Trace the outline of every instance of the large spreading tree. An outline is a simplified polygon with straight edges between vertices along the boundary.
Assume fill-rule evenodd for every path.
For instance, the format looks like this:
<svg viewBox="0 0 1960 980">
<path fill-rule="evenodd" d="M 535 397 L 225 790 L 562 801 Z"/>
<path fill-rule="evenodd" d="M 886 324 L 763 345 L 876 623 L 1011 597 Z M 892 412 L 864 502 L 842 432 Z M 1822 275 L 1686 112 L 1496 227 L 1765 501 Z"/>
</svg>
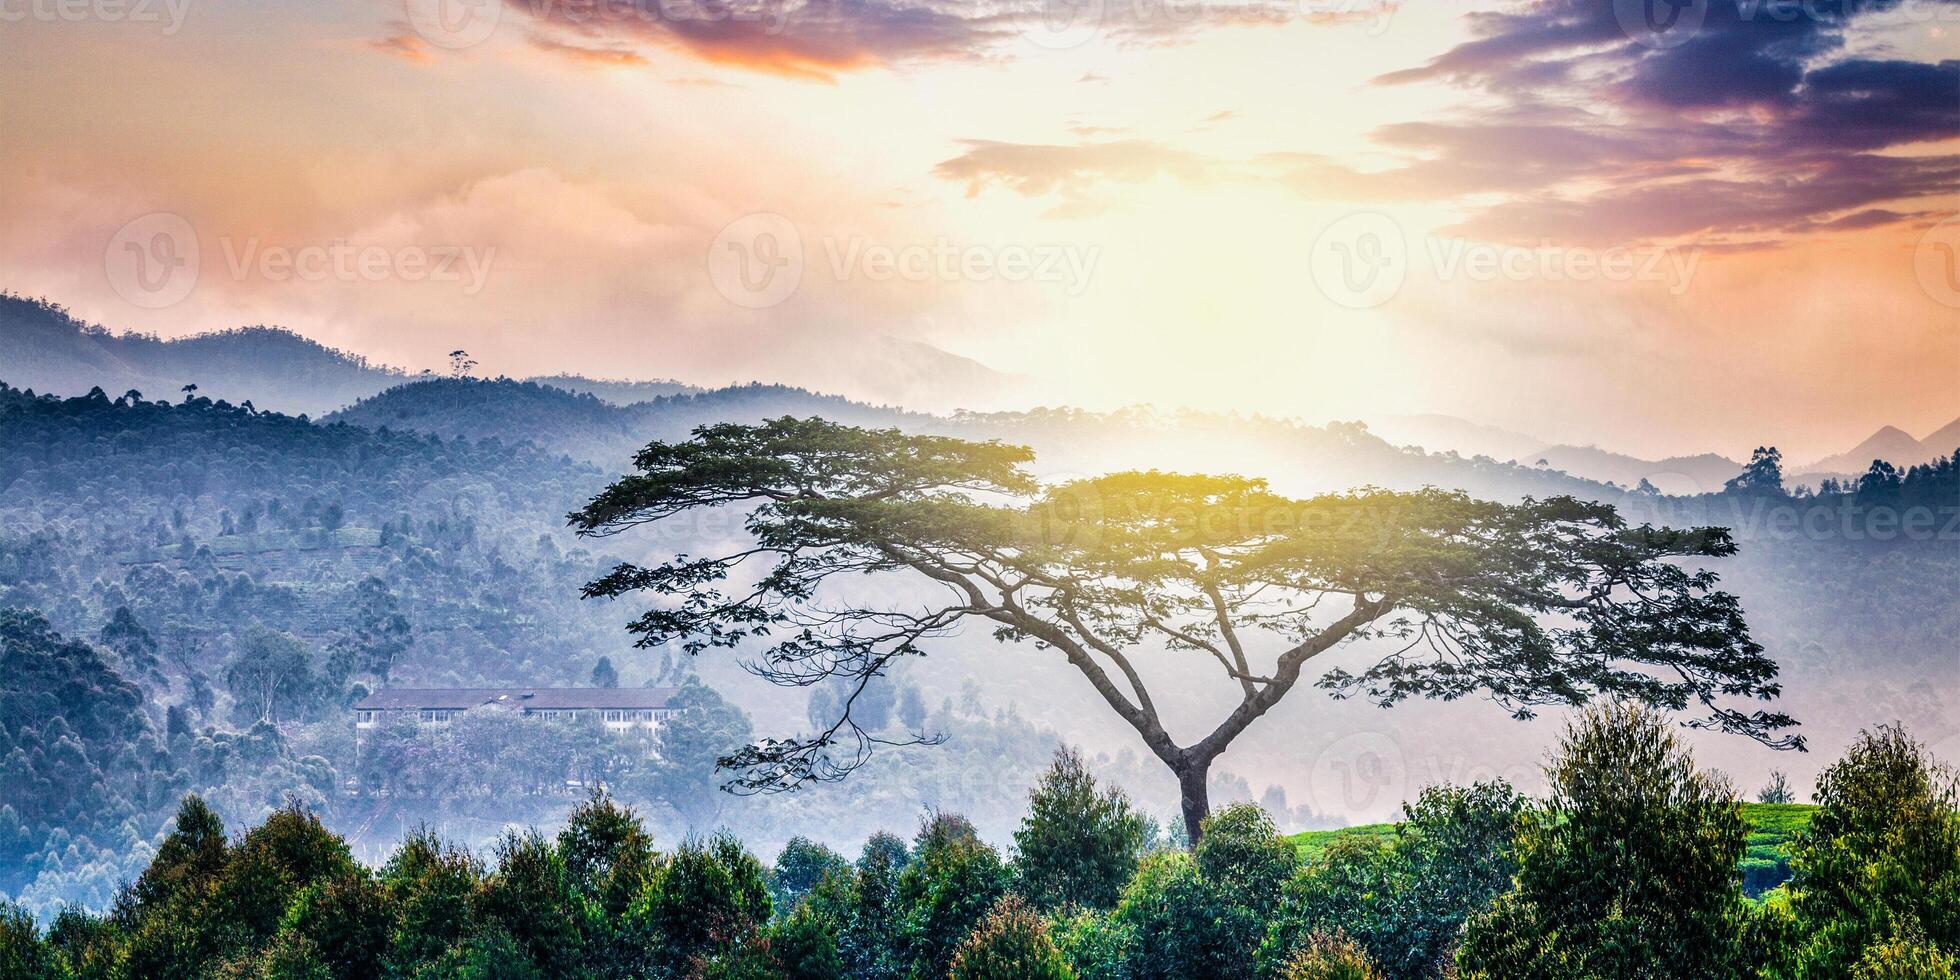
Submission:
<svg viewBox="0 0 1960 980">
<path fill-rule="evenodd" d="M 1778 747 L 1801 746 L 1787 714 L 1746 707 L 1777 696 L 1776 666 L 1751 637 L 1739 604 L 1699 562 L 1735 553 L 1726 529 L 1629 526 L 1610 505 L 1563 497 L 1505 505 L 1436 489 L 1400 493 L 1371 488 L 1296 500 L 1247 477 L 1125 472 L 1043 486 L 1031 473 L 1028 448 L 782 417 L 766 423 L 705 425 L 684 441 L 645 446 L 629 472 L 569 517 L 581 534 L 605 536 L 650 523 L 695 521 L 703 539 L 737 513 L 747 534 L 711 556 L 677 555 L 650 567 L 624 563 L 584 587 L 587 598 L 652 593 L 655 604 L 629 625 L 641 647 L 675 644 L 693 655 L 717 647 L 751 651 L 750 668 L 778 683 L 807 686 L 839 678 L 847 682 L 830 725 L 808 736 L 760 740 L 721 759 L 735 791 L 769 791 L 845 776 L 885 737 L 854 722 L 853 705 L 891 664 L 971 622 L 991 626 L 1000 640 L 1029 642 L 1069 662 L 1177 777 L 1192 838 L 1207 814 L 1207 772 L 1232 741 L 1300 684 L 1314 659 L 1363 640 L 1380 653 L 1362 670 L 1326 669 L 1315 682 L 1338 696 L 1364 696 L 1385 706 L 1413 696 L 1449 699 L 1483 693 L 1519 717 L 1603 695 L 1695 714 L 1687 724 L 1745 735 Z M 1166 728 L 1143 666 L 1167 652 L 1208 660 L 1237 700 L 1208 733 L 1182 742 Z M 850 578 L 885 573 L 916 577 L 936 598 L 852 602 Z"/>
</svg>

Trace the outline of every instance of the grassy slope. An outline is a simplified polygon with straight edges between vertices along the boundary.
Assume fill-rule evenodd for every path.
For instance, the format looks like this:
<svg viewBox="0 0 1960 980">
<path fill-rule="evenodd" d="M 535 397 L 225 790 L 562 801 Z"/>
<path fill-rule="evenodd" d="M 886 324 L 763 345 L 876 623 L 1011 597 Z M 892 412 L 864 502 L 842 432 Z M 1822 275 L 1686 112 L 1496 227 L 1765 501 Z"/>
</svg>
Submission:
<svg viewBox="0 0 1960 980">
<path fill-rule="evenodd" d="M 1743 806 L 1744 816 L 1750 828 L 1747 851 L 1740 865 L 1744 878 L 1744 888 L 1752 896 L 1757 896 L 1789 877 L 1789 842 L 1795 834 L 1807 827 L 1816 807 L 1802 804 L 1766 804 L 1748 803 Z M 1292 835 L 1289 839 L 1296 845 L 1303 860 L 1312 861 L 1318 858 L 1334 840 L 1347 836 L 1393 837 L 1397 831 L 1397 824 L 1381 823 L 1324 831 L 1311 831 Z"/>
<path fill-rule="evenodd" d="M 1814 806 L 1802 804 L 1744 804 L 1744 815 L 1750 827 L 1747 852 L 1741 863 L 1744 888 L 1753 898 L 1790 877 L 1790 841 L 1796 834 L 1807 828 L 1816 810 Z"/>
</svg>

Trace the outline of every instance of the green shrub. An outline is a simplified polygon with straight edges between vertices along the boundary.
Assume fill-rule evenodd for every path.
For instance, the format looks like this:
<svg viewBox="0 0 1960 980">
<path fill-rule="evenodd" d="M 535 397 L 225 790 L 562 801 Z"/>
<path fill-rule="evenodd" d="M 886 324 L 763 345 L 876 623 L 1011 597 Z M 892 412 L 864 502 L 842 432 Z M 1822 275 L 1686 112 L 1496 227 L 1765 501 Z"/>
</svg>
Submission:
<svg viewBox="0 0 1960 980">
<path fill-rule="evenodd" d="M 901 914 L 900 936 L 908 971 L 916 977 L 945 977 L 958 947 L 1006 890 L 1007 872 L 994 849 L 980 840 L 970 823 L 958 815 L 940 814 L 929 820 L 919 833 L 914 856 L 898 877 L 896 895 Z"/>
<path fill-rule="evenodd" d="M 473 903 L 485 875 L 481 863 L 465 849 L 449 845 L 427 832 L 417 832 L 404 841 L 381 870 L 380 882 L 394 915 L 388 955 L 392 973 L 405 976 L 421 964 L 438 958 L 466 936 L 471 924 Z"/>
<path fill-rule="evenodd" d="M 1146 856 L 1111 916 L 1111 923 L 1128 937 L 1126 965 L 1133 980 L 1181 980 L 1192 977 L 1228 978 L 1249 976 L 1252 957 L 1247 941 L 1256 935 L 1261 921 L 1251 911 L 1230 900 L 1201 875 L 1190 855 L 1174 850 Z"/>
<path fill-rule="evenodd" d="M 1046 924 L 1019 896 L 1009 895 L 1002 899 L 956 951 L 950 971 L 950 980 L 1074 980 L 1074 973 L 1050 937 Z"/>
<path fill-rule="evenodd" d="M 0 977 L 28 980 L 57 980 L 61 975 L 54 952 L 41 936 L 34 920 L 24 907 L 12 902 L 0 902 Z"/>
<path fill-rule="evenodd" d="M 502 930 L 493 927 L 468 939 L 439 958 L 425 965 L 414 974 L 414 980 L 541 980 L 544 976 L 514 939 Z"/>
<path fill-rule="evenodd" d="M 508 835 L 499 843 L 497 868 L 484 879 L 472 905 L 483 922 L 503 932 L 522 952 L 520 959 L 537 967 L 547 977 L 568 976 L 583 958 L 573 890 L 566 865 L 554 845 L 536 832 Z"/>
<path fill-rule="evenodd" d="M 1867 947 L 1851 973 L 1851 980 L 1954 980 L 1956 969 L 1955 957 L 1935 947 L 1915 928 L 1905 927 L 1894 933 L 1892 937 Z"/>
<path fill-rule="evenodd" d="M 1124 980 L 1129 976 L 1127 962 L 1133 937 L 1128 929 L 1114 921 L 1112 914 L 1088 910 L 1082 910 L 1057 921 L 1050 934 L 1079 980 Z"/>
<path fill-rule="evenodd" d="M 1889 726 L 1862 733 L 1843 757 L 1819 777 L 1816 796 L 1819 808 L 1793 848 L 1792 908 L 1802 935 L 1796 975 L 1804 978 L 1845 976 L 1864 960 L 1867 949 L 1909 933 L 1942 956 L 1960 950 L 1960 823 L 1955 823 L 1956 791 L 1952 772 L 1938 765 L 1902 728 Z"/>
<path fill-rule="evenodd" d="M 646 891 L 628 912 L 628 929 L 643 942 L 661 968 L 671 972 L 684 971 L 691 963 L 702 962 L 721 951 L 738 947 L 749 941 L 768 921 L 773 908 L 764 872 L 759 863 L 733 837 L 723 834 L 704 842 L 688 840 L 658 871 Z"/>
<path fill-rule="evenodd" d="M 1745 831 L 1738 804 L 1726 782 L 1698 770 L 1669 722 L 1655 711 L 1634 706 L 1608 705 L 1585 710 L 1570 726 L 1547 773 L 1553 790 L 1548 815 L 1523 822 L 1515 888 L 1468 922 L 1458 961 L 1465 977 L 1492 980 L 1562 980 L 1569 977 L 1693 977 L 1707 980 L 1754 975 L 1746 938 L 1750 909 L 1737 886 L 1735 867 L 1743 849 Z"/>
<path fill-rule="evenodd" d="M 279 935 L 303 938 L 311 946 L 313 957 L 337 980 L 377 980 L 381 977 L 392 931 L 393 917 L 385 892 L 364 869 L 312 884 L 299 895 L 282 921 Z"/>
<path fill-rule="evenodd" d="M 1192 853 L 1199 872 L 1231 900 L 1249 909 L 1272 910 L 1277 904 L 1283 887 L 1299 867 L 1298 850 L 1278 833 L 1269 814 L 1253 803 L 1236 803 L 1220 809 L 1203 821 L 1201 839 Z"/>
<path fill-rule="evenodd" d="M 1459 787 L 1427 787 L 1407 809 L 1409 818 L 1393 836 L 1366 834 L 1335 839 L 1285 887 L 1282 910 L 1268 930 L 1259 952 L 1262 975 L 1276 975 L 1312 935 L 1340 932 L 1366 951 L 1383 976 L 1401 980 L 1421 980 L 1438 975 L 1451 956 L 1465 921 L 1508 887 L 1515 868 L 1514 828 L 1529 802 L 1504 782 Z"/>
<path fill-rule="evenodd" d="M 1366 952 L 1359 944 L 1339 934 L 1316 933 L 1312 936 L 1286 964 L 1280 975 L 1281 980 L 1379 980 L 1380 976 Z"/>
<path fill-rule="evenodd" d="M 1064 747 L 1030 793 L 1030 808 L 1014 835 L 1016 889 L 1038 908 L 1053 909 L 1074 906 L 1096 909 L 1113 908 L 1148 842 L 1148 823 L 1119 788 L 1100 790 L 1078 753 Z"/>
</svg>

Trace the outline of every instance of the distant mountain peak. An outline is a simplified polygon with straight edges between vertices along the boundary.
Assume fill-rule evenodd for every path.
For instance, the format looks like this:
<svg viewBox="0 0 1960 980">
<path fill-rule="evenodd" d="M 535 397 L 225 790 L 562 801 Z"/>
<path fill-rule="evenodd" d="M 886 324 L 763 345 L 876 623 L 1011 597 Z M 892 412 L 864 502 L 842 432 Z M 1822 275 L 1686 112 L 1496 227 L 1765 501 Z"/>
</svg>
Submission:
<svg viewBox="0 0 1960 980">
<path fill-rule="evenodd" d="M 1856 475 L 1864 473 L 1876 459 L 1900 466 L 1912 466 L 1953 453 L 1960 445 L 1960 418 L 1922 439 L 1917 439 L 1897 426 L 1885 425 L 1849 450 L 1817 461 L 1800 470 L 1799 475 Z"/>
<path fill-rule="evenodd" d="M 1921 447 L 1939 456 L 1951 455 L 1960 449 L 1960 416 L 1929 435 L 1920 441 Z"/>
</svg>

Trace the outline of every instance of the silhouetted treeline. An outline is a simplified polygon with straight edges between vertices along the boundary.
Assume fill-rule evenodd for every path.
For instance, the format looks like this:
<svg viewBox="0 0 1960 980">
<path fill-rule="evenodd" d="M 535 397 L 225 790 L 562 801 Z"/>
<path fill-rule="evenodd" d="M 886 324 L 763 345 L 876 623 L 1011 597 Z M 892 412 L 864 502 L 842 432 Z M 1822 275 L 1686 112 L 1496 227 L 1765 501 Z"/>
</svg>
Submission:
<svg viewBox="0 0 1960 980">
<path fill-rule="evenodd" d="M 0 909 L 0 976 L 34 978 L 774 977 L 779 978 L 1466 978 L 1685 977 L 1707 978 L 1950 977 L 1960 944 L 1960 836 L 1952 778 L 1899 728 L 1869 730 L 1819 780 L 1813 824 L 1793 842 L 1795 879 L 1760 902 L 1744 898 L 1735 869 L 1746 839 L 1740 804 L 1723 778 L 1697 768 L 1664 719 L 1640 709 L 1609 704 L 1578 715 L 1548 767 L 1549 799 L 1526 799 L 1501 783 L 1425 789 L 1393 835 L 1352 837 L 1306 861 L 1257 806 L 1237 803 L 1211 816 L 1195 849 L 1165 847 L 1122 793 L 1100 787 L 1074 755 L 1062 752 L 1029 795 L 1029 810 L 1005 853 L 952 813 L 931 814 L 909 840 L 878 833 L 853 860 L 799 837 L 766 864 L 726 833 L 661 845 L 632 810 L 596 793 L 555 834 L 507 833 L 484 858 L 425 832 L 409 836 L 380 868 L 366 867 L 304 807 L 293 803 L 235 837 L 200 798 L 187 796 L 157 854 L 103 915 L 65 910 L 43 925 L 16 908 Z"/>
</svg>

